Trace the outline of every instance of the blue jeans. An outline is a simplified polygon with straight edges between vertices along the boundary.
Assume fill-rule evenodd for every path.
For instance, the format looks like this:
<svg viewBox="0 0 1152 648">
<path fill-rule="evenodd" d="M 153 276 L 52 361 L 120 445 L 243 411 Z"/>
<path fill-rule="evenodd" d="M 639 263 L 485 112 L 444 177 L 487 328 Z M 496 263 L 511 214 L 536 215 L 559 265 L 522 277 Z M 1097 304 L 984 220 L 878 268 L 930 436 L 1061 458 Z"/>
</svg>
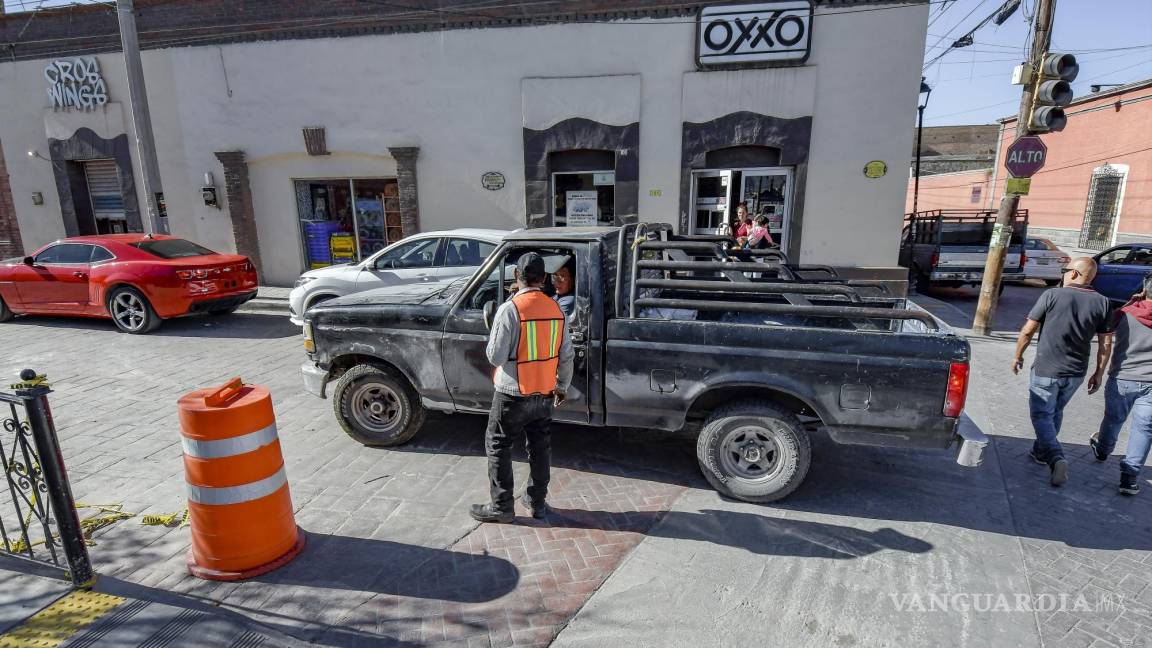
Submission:
<svg viewBox="0 0 1152 648">
<path fill-rule="evenodd" d="M 1131 413 L 1131 423 L 1129 439 L 1125 457 L 1121 462 L 1122 473 L 1134 476 L 1138 475 L 1146 460 L 1152 447 L 1152 382 L 1142 382 L 1110 378 L 1105 387 L 1105 416 L 1101 423 L 1097 441 L 1100 450 L 1110 454 L 1115 447 L 1120 429 Z"/>
<path fill-rule="evenodd" d="M 1033 373 L 1030 378 L 1030 395 L 1029 400 L 1030 414 L 1036 437 L 1033 447 L 1033 451 L 1037 458 L 1051 465 L 1056 461 L 1064 458 L 1063 450 L 1057 438 L 1062 422 L 1063 410 L 1085 379 L 1083 376 L 1076 377 L 1050 378 L 1038 376 Z"/>
</svg>

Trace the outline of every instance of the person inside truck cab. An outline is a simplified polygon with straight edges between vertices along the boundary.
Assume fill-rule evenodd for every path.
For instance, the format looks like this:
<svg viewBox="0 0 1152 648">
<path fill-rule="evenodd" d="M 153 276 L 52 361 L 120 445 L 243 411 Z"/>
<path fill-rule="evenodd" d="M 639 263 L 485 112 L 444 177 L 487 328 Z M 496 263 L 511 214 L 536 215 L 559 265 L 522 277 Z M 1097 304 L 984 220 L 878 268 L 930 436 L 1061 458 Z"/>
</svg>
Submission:
<svg viewBox="0 0 1152 648">
<path fill-rule="evenodd" d="M 574 274 L 575 264 L 573 259 L 569 257 L 565 263 L 554 271 L 551 276 L 555 293 L 553 297 L 567 318 L 571 319 L 575 311 L 575 299 Z"/>
</svg>

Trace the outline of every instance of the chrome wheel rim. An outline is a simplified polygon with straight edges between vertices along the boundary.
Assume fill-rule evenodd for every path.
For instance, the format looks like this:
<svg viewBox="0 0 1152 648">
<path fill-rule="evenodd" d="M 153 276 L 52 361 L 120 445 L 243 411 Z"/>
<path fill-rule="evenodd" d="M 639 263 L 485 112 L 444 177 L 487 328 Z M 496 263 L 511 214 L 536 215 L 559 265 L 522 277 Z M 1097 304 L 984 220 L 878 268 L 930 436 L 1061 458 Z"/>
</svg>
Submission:
<svg viewBox="0 0 1152 648">
<path fill-rule="evenodd" d="M 783 468 L 783 445 L 780 433 L 770 428 L 758 426 L 741 426 L 727 432 L 720 444 L 720 462 L 726 473 L 740 480 L 753 483 L 767 482 L 777 477 Z"/>
<path fill-rule="evenodd" d="M 123 328 L 130 331 L 140 330 L 144 325 L 147 314 L 146 307 L 142 299 L 132 292 L 122 292 L 115 296 L 112 302 L 112 315 L 116 322 Z"/>
<path fill-rule="evenodd" d="M 368 383 L 357 387 L 351 395 L 352 414 L 357 424 L 373 433 L 384 434 L 389 434 L 398 426 L 401 420 L 404 406 L 399 396 L 392 388 L 380 383 Z"/>
</svg>

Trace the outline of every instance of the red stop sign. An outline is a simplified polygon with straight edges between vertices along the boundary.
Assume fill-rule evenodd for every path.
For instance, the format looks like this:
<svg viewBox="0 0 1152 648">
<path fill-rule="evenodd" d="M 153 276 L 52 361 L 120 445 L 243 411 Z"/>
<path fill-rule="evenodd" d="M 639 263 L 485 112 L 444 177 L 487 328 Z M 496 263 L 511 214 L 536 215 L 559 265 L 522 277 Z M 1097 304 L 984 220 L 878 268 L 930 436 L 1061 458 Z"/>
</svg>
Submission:
<svg viewBox="0 0 1152 648">
<path fill-rule="evenodd" d="M 1027 178 L 1032 176 L 1045 165 L 1047 148 L 1041 139 L 1035 136 L 1025 136 L 1017 139 L 1007 149 L 1005 161 L 1005 167 L 1011 176 L 1019 178 Z"/>
</svg>

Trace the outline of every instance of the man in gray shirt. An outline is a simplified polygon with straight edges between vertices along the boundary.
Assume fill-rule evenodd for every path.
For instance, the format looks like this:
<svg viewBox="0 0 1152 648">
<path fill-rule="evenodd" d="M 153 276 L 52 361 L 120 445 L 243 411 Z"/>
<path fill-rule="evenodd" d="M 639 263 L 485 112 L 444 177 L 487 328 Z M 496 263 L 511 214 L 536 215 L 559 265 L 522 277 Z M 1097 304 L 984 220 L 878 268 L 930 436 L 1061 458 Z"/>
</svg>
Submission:
<svg viewBox="0 0 1152 648">
<path fill-rule="evenodd" d="M 524 502 L 536 519 L 543 519 L 549 511 L 546 501 L 550 472 L 550 424 L 554 407 L 563 403 L 572 378 L 574 355 L 565 316 L 556 302 L 541 291 L 546 278 L 545 265 L 541 255 L 528 251 L 519 258 L 515 273 L 518 291 L 496 311 L 486 351 L 489 362 L 495 367 L 493 400 L 486 435 L 486 453 L 488 457 L 491 503 L 472 505 L 470 514 L 477 521 L 507 523 L 514 521 L 512 450 L 514 442 L 525 436 L 530 467 L 530 477 Z"/>
<path fill-rule="evenodd" d="M 1118 314 L 1109 379 L 1105 387 L 1105 415 L 1098 432 L 1089 442 L 1098 461 L 1106 461 L 1115 447 L 1120 429 L 1131 414 L 1132 418 L 1126 455 L 1120 462 L 1121 475 L 1119 493 L 1135 496 L 1140 490 L 1138 478 L 1152 447 L 1152 302 L 1148 302 L 1146 291 L 1135 296 Z"/>
</svg>

